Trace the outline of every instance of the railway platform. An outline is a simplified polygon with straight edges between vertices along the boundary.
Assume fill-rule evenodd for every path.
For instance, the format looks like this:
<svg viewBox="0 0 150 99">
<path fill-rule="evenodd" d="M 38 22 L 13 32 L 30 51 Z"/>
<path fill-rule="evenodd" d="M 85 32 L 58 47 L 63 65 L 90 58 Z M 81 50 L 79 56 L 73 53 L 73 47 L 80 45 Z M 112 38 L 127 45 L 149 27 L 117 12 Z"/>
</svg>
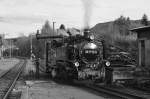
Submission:
<svg viewBox="0 0 150 99">
<path fill-rule="evenodd" d="M 45 79 L 47 80 L 41 79 L 43 77 L 40 77 L 40 79 L 29 79 L 25 81 L 25 85 L 23 86 L 18 86 L 18 88 L 21 88 L 22 92 L 21 99 L 104 99 L 104 98 L 92 92 L 82 89 L 74 87 L 70 85 L 64 84 L 60 84 L 55 82 L 50 79 Z M 28 60 L 25 71 L 26 74 L 35 69 L 33 64 L 32 61 Z"/>
<path fill-rule="evenodd" d="M 104 98 L 95 94 L 82 89 L 67 85 L 64 85 L 58 84 L 52 81 L 26 81 L 27 85 L 22 94 L 22 95 L 21 99 L 104 99 Z"/>
</svg>

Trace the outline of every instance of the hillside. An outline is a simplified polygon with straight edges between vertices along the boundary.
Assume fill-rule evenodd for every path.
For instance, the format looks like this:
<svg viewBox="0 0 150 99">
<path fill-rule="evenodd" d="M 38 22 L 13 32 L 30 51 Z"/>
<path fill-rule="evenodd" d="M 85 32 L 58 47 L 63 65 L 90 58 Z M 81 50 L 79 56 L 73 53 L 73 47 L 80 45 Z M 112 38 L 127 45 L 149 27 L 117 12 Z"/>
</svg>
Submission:
<svg viewBox="0 0 150 99">
<path fill-rule="evenodd" d="M 91 32 L 92 30 L 95 34 L 97 38 L 97 34 L 98 36 L 107 35 L 112 35 L 112 36 L 120 34 L 119 33 L 119 26 L 114 24 L 114 21 L 110 21 L 112 22 L 100 23 L 96 24 L 95 26 L 91 28 Z M 128 29 L 136 28 L 137 27 L 142 26 L 142 25 L 139 20 L 132 20 L 131 19 L 130 24 Z"/>
</svg>

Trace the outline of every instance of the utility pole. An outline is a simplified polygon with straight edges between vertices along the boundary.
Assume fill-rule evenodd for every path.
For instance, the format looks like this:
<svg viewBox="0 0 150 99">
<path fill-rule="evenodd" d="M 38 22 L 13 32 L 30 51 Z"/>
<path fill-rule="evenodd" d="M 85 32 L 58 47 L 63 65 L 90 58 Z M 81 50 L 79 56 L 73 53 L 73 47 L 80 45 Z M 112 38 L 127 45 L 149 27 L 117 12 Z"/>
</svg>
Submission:
<svg viewBox="0 0 150 99">
<path fill-rule="evenodd" d="M 32 35 L 31 33 L 30 42 L 30 49 L 31 59 L 32 61 Z"/>
<path fill-rule="evenodd" d="M 10 41 L 10 59 L 11 57 L 11 52 L 12 54 L 11 49 L 12 45 L 11 42 L 11 38 Z"/>
<path fill-rule="evenodd" d="M 31 32 L 30 41 L 30 58 L 32 61 L 33 53 L 33 36 L 36 34 L 32 33 Z"/>
<path fill-rule="evenodd" d="M 0 60 L 2 57 L 2 44 L 3 46 L 2 41 L 2 36 L 0 36 Z"/>
<path fill-rule="evenodd" d="M 55 25 L 56 22 L 53 22 L 53 33 L 54 35 Z"/>
<path fill-rule="evenodd" d="M 11 43 L 11 57 L 13 57 L 14 51 L 13 53 L 14 48 L 13 50 L 14 46 L 14 40 L 12 38 Z"/>
<path fill-rule="evenodd" d="M 6 35 L 2 34 L 1 37 L 1 44 L 2 42 L 1 49 L 1 56 L 3 59 L 4 55 L 3 57 L 4 51 L 4 36 Z"/>
<path fill-rule="evenodd" d="M 2 34 L 2 59 L 4 56 L 3 57 L 4 48 L 4 34 Z"/>
</svg>

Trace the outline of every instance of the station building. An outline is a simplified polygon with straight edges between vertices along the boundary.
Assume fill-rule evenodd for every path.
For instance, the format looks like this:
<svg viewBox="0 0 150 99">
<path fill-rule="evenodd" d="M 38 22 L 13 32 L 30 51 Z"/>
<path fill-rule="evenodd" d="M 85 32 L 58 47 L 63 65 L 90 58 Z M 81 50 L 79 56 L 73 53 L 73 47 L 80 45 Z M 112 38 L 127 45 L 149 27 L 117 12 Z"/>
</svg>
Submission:
<svg viewBox="0 0 150 99">
<path fill-rule="evenodd" d="M 138 45 L 138 66 L 147 67 L 145 68 L 150 68 L 150 26 L 142 26 L 144 27 L 140 27 L 132 29 L 131 30 L 131 31 L 137 33 Z"/>
</svg>

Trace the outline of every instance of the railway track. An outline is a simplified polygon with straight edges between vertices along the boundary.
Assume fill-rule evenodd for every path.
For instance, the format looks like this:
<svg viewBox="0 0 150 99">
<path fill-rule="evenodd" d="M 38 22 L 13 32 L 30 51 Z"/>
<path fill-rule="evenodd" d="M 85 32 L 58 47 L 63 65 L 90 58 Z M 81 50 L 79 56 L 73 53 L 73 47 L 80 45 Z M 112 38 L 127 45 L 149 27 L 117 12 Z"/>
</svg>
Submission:
<svg viewBox="0 0 150 99">
<path fill-rule="evenodd" d="M 149 93 L 150 95 L 150 79 L 149 78 L 147 79 L 141 79 L 140 81 L 136 81 L 139 83 L 132 85 L 128 85 L 126 86 L 125 84 L 125 86 L 133 89 L 138 90 Z M 143 82 L 143 83 L 142 84 L 142 82 Z"/>
<path fill-rule="evenodd" d="M 81 83 L 77 81 L 75 82 L 74 82 L 73 86 L 78 87 L 82 89 L 86 90 L 90 92 L 94 92 L 94 93 L 103 97 L 107 99 L 149 99 L 149 96 L 146 96 L 141 94 L 135 93 L 137 92 L 136 90 L 134 94 L 133 90 L 127 89 L 128 88 L 119 87 L 118 85 L 118 88 L 114 86 L 105 85 L 101 84 L 100 86 L 100 84 L 96 84 L 92 83 L 82 82 Z"/>
<path fill-rule="evenodd" d="M 149 93 L 150 95 L 150 89 L 145 87 L 140 87 L 136 86 L 138 87 L 131 87 L 137 90 L 143 91 Z"/>
<path fill-rule="evenodd" d="M 146 99 L 146 98 L 141 96 L 130 93 L 117 90 L 116 90 L 112 88 L 102 86 L 96 85 L 85 85 L 85 87 L 86 87 L 93 90 L 102 94 L 104 94 L 112 99 Z"/>
<path fill-rule="evenodd" d="M 12 68 L 9 70 L 0 75 L 0 88 L 1 86 L 0 91 L 0 99 L 7 99 L 10 93 L 15 86 L 16 82 L 20 75 L 26 64 L 26 60 L 22 60 Z"/>
</svg>

